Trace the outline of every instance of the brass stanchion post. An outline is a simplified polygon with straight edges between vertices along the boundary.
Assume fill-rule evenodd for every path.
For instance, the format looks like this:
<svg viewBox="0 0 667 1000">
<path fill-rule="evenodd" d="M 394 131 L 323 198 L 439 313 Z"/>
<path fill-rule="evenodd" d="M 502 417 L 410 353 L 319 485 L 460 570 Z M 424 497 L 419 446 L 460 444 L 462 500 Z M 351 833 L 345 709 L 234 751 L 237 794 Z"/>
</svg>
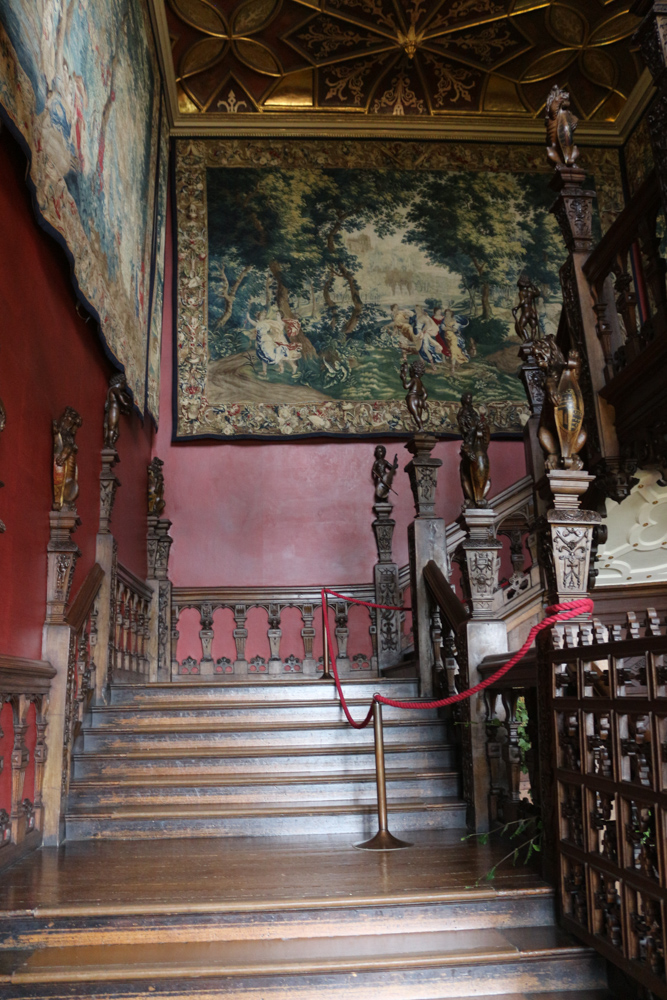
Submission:
<svg viewBox="0 0 667 1000">
<path fill-rule="evenodd" d="M 378 821 L 379 829 L 376 835 L 368 841 L 353 845 L 360 849 L 381 851 L 386 850 L 396 850 L 412 846 L 412 844 L 401 840 L 393 836 L 388 829 L 388 822 L 384 749 L 382 719 L 382 706 L 380 702 L 374 700 L 373 707 L 376 775 L 378 810 Z"/>
<path fill-rule="evenodd" d="M 322 623 L 323 645 L 323 671 L 321 679 L 333 682 L 334 678 L 330 668 L 329 647 L 327 630 L 328 618 L 328 601 L 326 593 L 324 593 L 322 603 Z"/>
</svg>

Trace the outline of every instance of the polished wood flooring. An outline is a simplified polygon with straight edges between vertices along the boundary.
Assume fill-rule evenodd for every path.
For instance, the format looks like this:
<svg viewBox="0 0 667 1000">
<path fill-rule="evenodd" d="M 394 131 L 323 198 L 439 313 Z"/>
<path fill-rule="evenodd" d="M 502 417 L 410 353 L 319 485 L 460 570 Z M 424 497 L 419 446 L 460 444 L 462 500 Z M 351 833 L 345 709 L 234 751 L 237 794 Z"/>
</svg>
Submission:
<svg viewBox="0 0 667 1000">
<path fill-rule="evenodd" d="M 491 882 L 483 878 L 508 850 L 504 844 L 483 846 L 473 839 L 461 840 L 461 832 L 444 830 L 410 834 L 415 846 L 396 852 L 357 851 L 345 835 L 298 838 L 235 838 L 139 841 L 94 841 L 67 843 L 59 849 L 43 848 L 0 875 L 0 910 L 3 914 L 32 911 L 51 912 L 141 912 L 218 911 L 306 904 L 331 906 L 384 901 L 434 901 L 464 894 L 467 899 L 519 891 L 544 892 L 548 889 L 531 868 L 504 862 Z"/>
</svg>

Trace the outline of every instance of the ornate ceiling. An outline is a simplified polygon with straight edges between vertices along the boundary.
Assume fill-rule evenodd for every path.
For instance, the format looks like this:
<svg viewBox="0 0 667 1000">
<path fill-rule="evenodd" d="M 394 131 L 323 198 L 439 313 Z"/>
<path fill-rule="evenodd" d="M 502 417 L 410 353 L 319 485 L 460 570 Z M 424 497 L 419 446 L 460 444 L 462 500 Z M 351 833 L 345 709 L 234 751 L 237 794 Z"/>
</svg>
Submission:
<svg viewBox="0 0 667 1000">
<path fill-rule="evenodd" d="M 254 126 L 307 121 L 389 132 L 419 124 L 442 127 L 452 121 L 472 123 L 472 132 L 498 131 L 500 123 L 539 123 L 548 91 L 555 82 L 571 91 L 573 110 L 598 133 L 617 124 L 630 105 L 636 105 L 642 66 L 631 36 L 639 23 L 626 0 L 563 0 L 547 3 L 536 0 L 286 0 L 153 0 L 166 68 L 171 79 L 174 119 L 182 126 L 221 130 L 254 120 Z"/>
</svg>

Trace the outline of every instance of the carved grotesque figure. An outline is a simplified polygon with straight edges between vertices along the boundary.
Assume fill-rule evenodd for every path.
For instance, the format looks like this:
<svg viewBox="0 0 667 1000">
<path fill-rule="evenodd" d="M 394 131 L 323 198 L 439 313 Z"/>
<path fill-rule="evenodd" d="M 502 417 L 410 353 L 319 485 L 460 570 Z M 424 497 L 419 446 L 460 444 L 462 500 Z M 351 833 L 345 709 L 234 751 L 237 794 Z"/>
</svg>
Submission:
<svg viewBox="0 0 667 1000">
<path fill-rule="evenodd" d="M 546 467 L 552 470 L 561 467 L 566 469 L 581 470 L 584 464 L 578 455 L 584 445 L 588 435 L 583 427 L 584 405 L 579 379 L 581 364 L 577 350 L 570 350 L 566 361 L 552 334 L 535 345 L 535 359 L 545 373 L 545 404 L 542 411 L 538 433 L 540 443 L 547 454 Z"/>
<path fill-rule="evenodd" d="M 164 462 L 155 456 L 148 467 L 148 512 L 149 516 L 161 516 L 165 508 L 164 491 L 164 477 L 162 470 Z"/>
<path fill-rule="evenodd" d="M 408 410 L 418 430 L 422 431 L 429 418 L 429 413 L 427 404 L 428 394 L 421 380 L 425 370 L 425 364 L 421 361 L 416 361 L 408 367 L 408 362 L 404 361 L 401 366 L 400 373 L 403 386 L 407 390 L 406 401 Z"/>
<path fill-rule="evenodd" d="M 527 274 L 523 272 L 518 279 L 519 303 L 511 310 L 515 320 L 515 331 L 524 343 L 537 340 L 539 336 L 539 321 L 536 306 L 537 300 L 541 297 L 539 291 L 533 284 Z"/>
<path fill-rule="evenodd" d="M 473 408 L 471 393 L 465 393 L 461 398 L 461 407 L 457 416 L 459 428 L 462 437 L 460 471 L 461 484 L 465 498 L 465 507 L 487 507 L 486 497 L 490 489 L 488 449 L 490 438 L 490 428 L 484 416 Z"/>
<path fill-rule="evenodd" d="M 553 164 L 571 167 L 575 165 L 579 152 L 573 140 L 575 130 L 578 124 L 578 118 L 569 110 L 570 104 L 570 94 L 554 85 L 547 99 L 545 117 L 547 136 L 547 156 Z"/>
<path fill-rule="evenodd" d="M 78 448 L 75 442 L 76 432 L 82 424 L 82 419 L 74 408 L 67 407 L 59 420 L 55 420 L 52 425 L 53 439 L 53 506 L 55 510 L 72 509 L 79 494 L 77 461 L 76 456 Z"/>
<path fill-rule="evenodd" d="M 108 449 L 115 449 L 119 434 L 119 421 L 121 413 L 129 415 L 131 408 L 131 399 L 128 393 L 125 375 L 121 373 L 116 373 L 111 377 L 104 410 L 104 447 Z"/>
<path fill-rule="evenodd" d="M 374 452 L 375 460 L 372 467 L 372 477 L 375 487 L 375 498 L 376 502 L 382 502 L 386 500 L 390 492 L 393 492 L 392 487 L 393 480 L 398 467 L 398 459 L 396 454 L 392 465 L 386 459 L 386 448 L 382 445 L 377 445 Z"/>
</svg>

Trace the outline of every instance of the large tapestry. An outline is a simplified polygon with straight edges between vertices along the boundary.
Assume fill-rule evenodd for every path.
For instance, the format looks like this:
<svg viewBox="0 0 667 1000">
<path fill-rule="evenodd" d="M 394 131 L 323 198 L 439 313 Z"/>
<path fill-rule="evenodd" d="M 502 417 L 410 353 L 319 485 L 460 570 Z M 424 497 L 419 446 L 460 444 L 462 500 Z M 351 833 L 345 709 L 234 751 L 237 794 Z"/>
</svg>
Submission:
<svg viewBox="0 0 667 1000">
<path fill-rule="evenodd" d="M 13 129 L 23 138 L 30 160 L 30 174 L 38 210 L 45 225 L 64 245 L 71 258 L 77 291 L 96 318 L 109 352 L 123 367 L 136 404 L 142 412 L 145 406 L 151 298 L 158 242 L 154 230 L 156 219 L 164 226 L 164 212 L 156 212 L 161 81 L 149 16 L 143 0 L 109 0 L 86 4 L 75 0 L 0 0 L 0 104 Z"/>
<path fill-rule="evenodd" d="M 524 270 L 541 291 L 540 322 L 545 332 L 555 332 L 560 314 L 559 268 L 566 251 L 550 208 L 553 201 L 543 149 L 506 146 L 369 142 L 272 142 L 264 140 L 178 140 L 176 163 L 176 197 L 178 240 L 175 394 L 175 437 L 274 437 L 404 434 L 410 429 L 400 368 L 421 360 L 429 396 L 430 430 L 437 434 L 456 433 L 461 394 L 471 391 L 496 433 L 518 433 L 528 416 L 524 392 L 517 377 L 519 344 L 512 320 L 517 278 Z M 603 226 L 622 205 L 617 154 L 595 150 L 587 162 L 598 190 Z"/>
</svg>

